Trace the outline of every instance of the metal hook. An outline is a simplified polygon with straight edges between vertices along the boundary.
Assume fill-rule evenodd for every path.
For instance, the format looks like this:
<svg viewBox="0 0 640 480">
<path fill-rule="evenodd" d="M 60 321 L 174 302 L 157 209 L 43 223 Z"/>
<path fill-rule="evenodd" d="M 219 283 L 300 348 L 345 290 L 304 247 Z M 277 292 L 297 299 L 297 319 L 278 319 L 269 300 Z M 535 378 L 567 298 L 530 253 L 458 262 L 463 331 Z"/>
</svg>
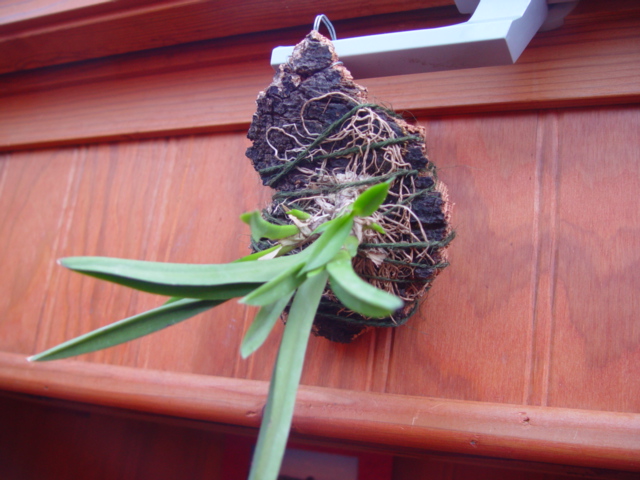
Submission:
<svg viewBox="0 0 640 480">
<path fill-rule="evenodd" d="M 314 21 L 313 28 L 314 31 L 319 31 L 321 23 L 324 23 L 328 30 L 332 41 L 336 41 L 337 39 L 336 33 L 334 27 L 327 16 L 323 14 L 319 14 L 321 15 L 317 15 Z"/>
</svg>

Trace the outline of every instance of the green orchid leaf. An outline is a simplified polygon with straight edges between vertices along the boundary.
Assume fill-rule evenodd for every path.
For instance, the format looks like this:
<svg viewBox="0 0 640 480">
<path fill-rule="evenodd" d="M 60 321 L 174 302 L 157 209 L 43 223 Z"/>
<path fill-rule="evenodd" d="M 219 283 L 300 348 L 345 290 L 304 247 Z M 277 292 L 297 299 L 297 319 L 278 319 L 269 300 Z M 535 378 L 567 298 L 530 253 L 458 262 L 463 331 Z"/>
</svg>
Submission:
<svg viewBox="0 0 640 480">
<path fill-rule="evenodd" d="M 183 297 L 172 296 L 172 297 L 165 301 L 164 305 L 167 305 L 183 299 Z"/>
<path fill-rule="evenodd" d="M 244 214 L 240 216 L 241 220 L 249 225 L 251 229 L 251 233 L 253 241 L 258 241 L 262 238 L 265 238 L 275 240 L 286 238 L 299 233 L 299 229 L 294 225 L 279 225 L 273 224 L 263 219 L 260 211 L 256 210 Z"/>
<path fill-rule="evenodd" d="M 306 273 L 323 266 L 333 259 L 338 252 L 343 246 L 352 229 L 355 216 L 351 213 L 337 218 L 331 221 L 331 225 L 325 229 L 319 238 L 309 247 L 305 251 L 309 255 L 309 259 L 300 273 Z"/>
<path fill-rule="evenodd" d="M 242 262 L 247 262 L 257 260 L 272 252 L 276 251 L 283 248 L 281 245 L 276 245 L 272 247 L 264 250 L 262 250 L 254 253 L 241 258 L 234 261 L 233 263 Z"/>
<path fill-rule="evenodd" d="M 372 215 L 380 206 L 386 198 L 390 187 L 390 182 L 383 182 L 369 188 L 360 194 L 353 204 L 352 209 L 356 216 L 363 217 Z"/>
<path fill-rule="evenodd" d="M 324 232 L 331 224 L 335 219 L 320 224 L 319 226 L 315 228 L 311 234 L 312 236 L 314 235 L 318 235 Z"/>
<path fill-rule="evenodd" d="M 304 264 L 302 263 L 282 273 L 270 281 L 262 285 L 240 300 L 244 304 L 256 306 L 265 306 L 273 303 L 285 296 L 291 295 L 298 288 L 305 278 L 303 275 L 298 275 Z"/>
<path fill-rule="evenodd" d="M 291 209 L 286 212 L 286 213 L 300 220 L 306 220 L 312 217 L 309 213 L 296 209 Z"/>
<path fill-rule="evenodd" d="M 291 293 L 280 298 L 270 305 L 266 305 L 260 308 L 247 332 L 244 337 L 241 347 L 241 354 L 243 358 L 246 358 L 259 348 L 264 342 L 275 325 L 278 319 L 282 314 L 286 306 L 289 302 L 294 293 Z"/>
<path fill-rule="evenodd" d="M 233 298 L 239 298 L 245 296 L 261 286 L 261 283 L 226 284 L 213 286 L 173 285 L 167 285 L 148 282 L 143 282 L 124 277 L 118 277 L 96 273 L 87 274 L 98 279 L 104 280 L 124 286 L 149 293 L 180 298 L 187 298 L 207 300 L 227 300 Z"/>
<path fill-rule="evenodd" d="M 297 249 L 297 245 L 293 244 L 291 245 L 287 245 L 281 246 L 281 247 L 276 256 L 276 258 L 281 257 L 286 255 L 293 250 Z M 303 252 L 296 254 L 299 255 Z"/>
<path fill-rule="evenodd" d="M 318 235 L 322 233 L 342 218 L 344 216 L 339 216 L 335 218 L 322 223 L 315 228 L 311 235 Z"/>
<path fill-rule="evenodd" d="M 384 318 L 390 316 L 393 312 L 388 309 L 382 308 L 365 301 L 363 301 L 359 298 L 353 295 L 340 284 L 334 281 L 330 281 L 331 290 L 332 290 L 343 305 L 350 309 L 367 317 L 374 318 Z"/>
<path fill-rule="evenodd" d="M 124 319 L 75 338 L 29 358 L 30 361 L 45 361 L 65 358 L 91 352 L 120 344 L 146 335 L 162 329 L 187 319 L 223 303 L 223 301 L 214 301 L 187 299 L 180 299 L 138 315 Z"/>
<path fill-rule="evenodd" d="M 245 262 L 257 260 L 274 251 L 283 250 L 283 247 L 279 245 L 276 245 L 272 247 L 246 256 L 236 260 L 232 263 Z M 253 289 L 257 288 L 260 284 L 245 284 L 250 287 L 248 288 L 246 293 L 249 293 Z M 164 304 L 168 304 L 174 301 L 179 300 L 185 297 L 175 297 L 175 296 L 168 299 Z M 240 297 L 244 295 L 241 290 L 238 290 L 239 295 L 227 296 L 226 298 Z M 241 288 L 240 284 L 235 284 L 234 287 Z M 218 296 L 224 297 L 224 294 Z M 196 296 L 193 298 L 201 298 Z"/>
<path fill-rule="evenodd" d="M 359 242 L 356 236 L 352 235 L 349 235 L 346 240 L 343 246 L 343 249 L 351 256 L 349 257 L 354 257 L 357 255 L 358 251 Z"/>
<path fill-rule="evenodd" d="M 368 228 L 377 232 L 384 235 L 386 232 L 384 228 L 382 226 L 375 222 L 372 222 L 372 223 L 366 226 L 365 228 Z"/>
<path fill-rule="evenodd" d="M 60 264 L 77 272 L 145 291 L 162 286 L 173 287 L 210 287 L 224 285 L 262 284 L 272 279 L 283 271 L 301 263 L 307 256 L 306 250 L 297 254 L 263 261 L 244 261 L 225 264 L 183 264 L 143 261 L 102 257 L 69 257 L 59 260 Z M 167 295 L 195 298 L 183 293 L 170 293 Z"/>
<path fill-rule="evenodd" d="M 291 307 L 271 380 L 267 402 L 249 475 L 249 480 L 277 480 L 287 441 L 292 420 L 297 390 L 300 381 L 305 353 L 316 312 L 328 278 L 326 270 L 322 269 L 319 273 L 309 276 L 300 287 L 295 296 Z"/>
<path fill-rule="evenodd" d="M 385 291 L 381 290 L 362 280 L 354 270 L 351 263 L 351 259 L 347 252 L 341 251 L 332 262 L 327 265 L 327 270 L 330 276 L 330 284 L 331 288 L 341 302 L 348 308 L 367 317 L 378 318 L 383 318 L 393 314 L 397 310 L 403 306 L 403 300 Z"/>
</svg>

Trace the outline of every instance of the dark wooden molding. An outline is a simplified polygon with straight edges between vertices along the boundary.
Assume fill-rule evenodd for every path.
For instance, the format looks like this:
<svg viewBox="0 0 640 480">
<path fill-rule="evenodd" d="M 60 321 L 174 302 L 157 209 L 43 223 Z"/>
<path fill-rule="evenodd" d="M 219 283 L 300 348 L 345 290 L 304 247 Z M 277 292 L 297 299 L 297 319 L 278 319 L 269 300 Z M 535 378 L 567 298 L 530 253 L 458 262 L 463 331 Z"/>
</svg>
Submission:
<svg viewBox="0 0 640 480">
<path fill-rule="evenodd" d="M 640 435 L 640 414 L 580 410 L 524 405 L 508 405 L 302 386 L 299 392 L 292 429 L 298 435 L 358 441 L 385 446 L 557 463 L 572 465 L 640 471 Z M 148 370 L 71 361 L 31 364 L 21 355 L 0 353 L 0 389 L 106 406 L 248 427 L 258 427 L 268 388 L 267 382 Z"/>
</svg>

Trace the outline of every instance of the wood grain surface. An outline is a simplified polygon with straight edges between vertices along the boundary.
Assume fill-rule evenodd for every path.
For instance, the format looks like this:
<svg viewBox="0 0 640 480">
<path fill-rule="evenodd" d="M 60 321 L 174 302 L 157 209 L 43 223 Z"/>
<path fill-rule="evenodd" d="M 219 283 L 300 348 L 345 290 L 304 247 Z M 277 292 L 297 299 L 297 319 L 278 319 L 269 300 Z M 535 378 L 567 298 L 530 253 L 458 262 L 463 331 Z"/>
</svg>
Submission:
<svg viewBox="0 0 640 480">
<path fill-rule="evenodd" d="M 245 480 L 254 440 L 241 428 L 184 419 L 25 395 L 0 393 L 0 454 L 4 479 L 34 480 L 45 478 L 49 480 L 67 480 L 73 478 L 90 478 L 98 480 L 152 478 L 159 480 L 170 480 L 182 478 L 206 478 L 212 480 Z M 358 458 L 359 480 L 383 479 L 408 480 L 427 478 L 434 480 L 458 478 L 477 480 L 489 478 L 503 480 L 566 480 L 574 478 L 604 480 L 636 480 L 636 473 L 512 460 L 495 460 L 474 456 L 450 455 L 443 453 L 396 452 L 395 457 L 359 443 L 334 441 L 329 445 L 316 439 L 303 438 L 298 435 L 291 448 L 326 452 Z"/>
<path fill-rule="evenodd" d="M 539 35 L 516 66 L 367 80 L 371 93 L 401 110 L 410 109 L 426 129 L 429 154 L 449 188 L 457 237 L 450 249 L 451 266 L 439 276 L 417 315 L 403 328 L 372 330 L 350 345 L 337 345 L 320 338 L 311 338 L 294 425 L 297 434 L 365 441 L 389 446 L 640 471 L 640 296 L 640 204 L 640 82 L 640 9 L 625 2 L 589 2 L 581 6 L 563 29 Z M 103 255 L 161 261 L 205 263 L 228 262 L 248 252 L 249 230 L 237 218 L 243 212 L 264 206 L 271 196 L 243 154 L 249 143 L 245 136 L 256 94 L 270 82 L 269 65 L 250 59 L 259 36 L 248 35 L 216 58 L 211 44 L 166 50 L 42 71 L 0 77 L 4 89 L 0 101 L 0 290 L 0 389 L 253 427 L 257 425 L 282 328 L 280 324 L 262 349 L 245 361 L 237 352 L 255 311 L 234 302 L 148 337 L 70 361 L 29 366 L 24 357 L 108 323 L 157 305 L 164 300 L 73 274 L 56 265 L 56 258 L 74 255 Z"/>
<path fill-rule="evenodd" d="M 0 149 L 26 148 L 182 134 L 246 130 L 254 111 L 256 94 L 270 83 L 273 72 L 269 64 L 271 48 L 284 39 L 278 34 L 218 41 L 208 45 L 142 54 L 63 69 L 14 75 L 0 82 Z M 640 11 L 640 7 L 635 10 L 602 14 L 595 21 L 590 11 L 570 18 L 562 29 L 538 34 L 516 65 L 398 76 L 391 81 L 385 78 L 363 80 L 373 98 L 413 115 L 530 109 L 545 107 L 623 104 L 640 101 Z M 372 27 L 356 22 L 350 31 L 354 34 L 370 33 Z M 305 30 L 285 39 L 285 43 L 296 43 L 305 34 Z M 430 20 L 438 23 L 447 22 L 445 17 Z"/>
<path fill-rule="evenodd" d="M 370 445 L 388 445 L 401 451 L 432 450 L 480 456 L 503 457 L 544 462 L 639 471 L 640 463 L 637 453 L 640 448 L 640 415 L 636 414 L 462 401 L 447 401 L 443 399 L 385 394 L 318 387 L 304 386 L 299 389 L 292 429 L 293 436 L 330 438 Z M 0 379 L 0 389 L 116 407 L 240 426 L 258 427 L 268 387 L 267 382 L 94 364 L 63 360 L 38 366 L 26 364 L 20 355 L 0 353 L 4 374 Z"/>
<path fill-rule="evenodd" d="M 312 26 L 315 16 L 322 12 L 335 21 L 356 17 L 380 15 L 452 4 L 449 0 L 406 0 L 399 3 L 392 0 L 309 0 L 302 2 L 266 2 L 259 0 L 246 0 L 230 2 L 222 0 L 167 0 L 121 0 L 107 3 L 99 0 L 66 0 L 53 5 L 45 0 L 22 0 L 0 9 L 0 73 L 4 73 L 101 57 L 203 40 L 298 26 L 302 23 Z"/>
<path fill-rule="evenodd" d="M 348 346 L 312 338 L 302 384 L 350 391 L 408 395 L 417 402 L 454 400 L 536 406 L 547 408 L 563 407 L 624 413 L 625 422 L 640 413 L 638 313 L 634 298 L 638 288 L 636 236 L 640 224 L 636 198 L 627 193 L 637 190 L 640 119 L 636 106 L 533 112 L 434 117 L 426 121 L 430 154 L 452 194 L 458 238 L 451 248 L 451 267 L 439 277 L 418 315 L 402 329 L 373 331 Z M 266 202 L 269 194 L 242 155 L 247 140 L 232 133 L 6 154 L 2 164 L 3 233 L 0 237 L 9 273 L 2 278 L 6 314 L 0 335 L 2 351 L 30 354 L 99 326 L 158 304 L 159 299 L 82 277 L 55 266 L 55 257 L 92 254 L 159 260 L 202 262 L 227 261 L 245 253 L 249 235 L 236 219 L 239 213 Z M 271 335 L 265 347 L 247 360 L 241 360 L 236 351 L 253 312 L 233 304 L 140 340 L 85 356 L 85 361 L 180 373 L 259 380 L 268 380 L 280 332 Z M 90 384 L 94 394 L 71 398 L 100 403 L 109 387 L 73 375 L 54 397 Z M 525 438 L 522 449 L 554 462 L 591 462 L 592 454 L 544 456 L 545 444 L 532 450 L 531 438 Z M 381 443 L 404 443 L 394 432 L 376 434 L 359 423 L 353 430 Z M 118 405 L 134 406 L 159 393 L 128 394 Z M 304 424 L 316 434 L 341 435 L 338 431 L 315 430 L 316 414 Z M 230 395 L 242 384 L 233 384 L 219 400 L 225 405 L 236 402 Z M 401 415 L 409 416 L 413 407 L 388 399 Z M 506 445 L 478 453 L 498 456 L 507 454 Z M 462 443 L 449 444 L 438 435 L 437 448 L 461 448 Z M 236 423 L 243 417 L 237 416 L 207 419 Z M 636 467 L 618 458 L 608 466 Z M 413 447 L 436 448 L 423 439 Z M 517 449 L 510 456 L 533 459 Z M 26 387 L 4 383 L 4 388 L 21 390 Z M 210 403 L 197 415 L 211 415 Z M 259 405 L 246 409 L 258 417 Z M 151 384 L 165 382 L 154 378 L 143 382 Z M 629 436 L 638 435 L 632 421 Z"/>
</svg>

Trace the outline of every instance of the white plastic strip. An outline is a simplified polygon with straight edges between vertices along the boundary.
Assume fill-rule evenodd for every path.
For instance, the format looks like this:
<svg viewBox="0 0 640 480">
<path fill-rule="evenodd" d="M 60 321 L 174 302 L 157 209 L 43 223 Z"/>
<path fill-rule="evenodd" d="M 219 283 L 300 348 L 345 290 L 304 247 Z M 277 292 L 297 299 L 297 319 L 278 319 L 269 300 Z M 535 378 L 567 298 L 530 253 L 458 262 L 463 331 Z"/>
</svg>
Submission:
<svg viewBox="0 0 640 480">
<path fill-rule="evenodd" d="M 471 18 L 465 23 L 437 28 L 373 35 L 337 40 L 333 42 L 340 59 L 356 78 L 365 78 L 507 64 L 514 63 L 547 18 L 547 0 L 481 0 Z M 275 48 L 272 53 L 271 64 L 275 67 L 286 62 L 293 51 L 293 46 Z"/>
</svg>

